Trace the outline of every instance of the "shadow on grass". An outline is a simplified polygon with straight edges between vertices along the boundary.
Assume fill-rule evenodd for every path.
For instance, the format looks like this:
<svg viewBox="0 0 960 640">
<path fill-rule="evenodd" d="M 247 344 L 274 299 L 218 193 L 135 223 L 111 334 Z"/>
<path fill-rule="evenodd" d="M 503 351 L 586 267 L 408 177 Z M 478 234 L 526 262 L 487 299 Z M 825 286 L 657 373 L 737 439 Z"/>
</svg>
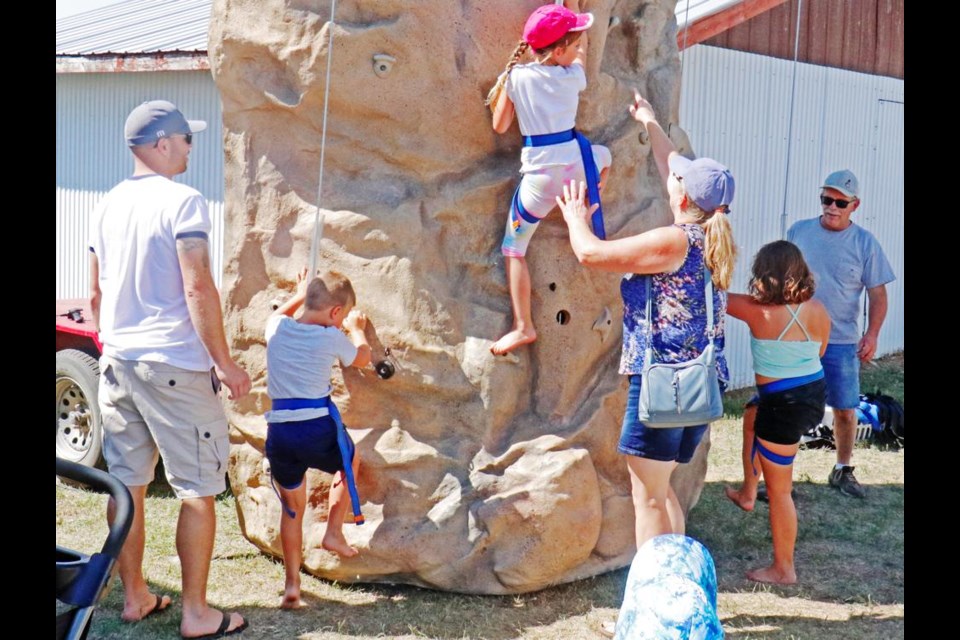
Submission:
<svg viewBox="0 0 960 640">
<path fill-rule="evenodd" d="M 432 591 L 409 586 L 365 585 L 332 585 L 350 595 L 362 596 L 364 603 L 352 603 L 306 591 L 301 595 L 306 606 L 296 611 L 284 611 L 274 607 L 240 606 L 228 608 L 240 612 L 251 624 L 241 637 L 245 640 L 260 638 L 297 638 L 320 633 L 321 637 L 354 638 L 434 638 L 448 640 L 467 638 L 483 638 L 487 640 L 506 640 L 522 636 L 525 629 L 546 625 L 568 618 L 585 615 L 597 607 L 619 609 L 627 569 L 622 569 L 594 578 L 533 593 L 514 596 L 481 596 Z M 180 592 L 150 583 L 151 591 L 170 594 L 175 600 L 169 611 L 134 624 L 123 623 L 119 617 L 123 604 L 122 590 L 118 582 L 96 611 L 90 637 L 106 640 L 159 640 L 165 638 L 179 638 L 179 624 L 182 613 Z M 557 637 L 592 637 L 582 629 L 572 635 L 561 632 Z M 228 610 L 212 599 L 209 605 Z"/>
<path fill-rule="evenodd" d="M 814 616 L 769 616 L 738 615 L 722 620 L 726 637 L 739 639 L 756 638 L 772 639 L 777 638 L 789 639 L 802 638 L 829 638 L 833 640 L 849 639 L 858 640 L 865 638 L 904 638 L 904 618 L 900 616 L 872 615 L 860 615 L 834 620 L 827 620 Z"/>
<path fill-rule="evenodd" d="M 834 603 L 902 604 L 904 600 L 904 488 L 902 484 L 875 484 L 867 487 L 868 499 L 863 501 L 851 499 L 822 483 L 794 482 L 799 525 L 795 554 L 798 585 L 765 587 L 780 595 Z M 770 533 L 768 504 L 759 502 L 752 513 L 743 512 L 724 496 L 724 482 L 705 484 L 699 503 L 691 512 L 688 525 L 688 534 L 700 540 L 710 549 L 717 567 L 720 592 L 750 592 L 758 589 L 758 584 L 745 578 L 747 569 L 768 565 L 772 559 L 772 541 Z"/>
</svg>

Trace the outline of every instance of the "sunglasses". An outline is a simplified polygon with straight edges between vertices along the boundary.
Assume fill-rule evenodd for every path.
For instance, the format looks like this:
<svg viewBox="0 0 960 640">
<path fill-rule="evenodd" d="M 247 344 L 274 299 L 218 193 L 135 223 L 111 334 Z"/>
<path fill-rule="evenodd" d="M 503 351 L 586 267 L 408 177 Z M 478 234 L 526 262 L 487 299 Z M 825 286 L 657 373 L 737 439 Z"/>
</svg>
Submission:
<svg viewBox="0 0 960 640">
<path fill-rule="evenodd" d="M 174 134 L 177 135 L 182 135 L 185 141 L 188 145 L 192 145 L 192 137 L 193 139 L 192 133 L 188 133 L 184 134 Z M 153 148 L 157 148 L 159 144 L 159 139 L 154 143 Z"/>
<path fill-rule="evenodd" d="M 851 200 L 836 199 L 828 196 L 821 195 L 820 198 L 821 203 L 825 206 L 829 206 L 835 203 L 838 209 L 844 209 L 853 201 Z"/>
</svg>

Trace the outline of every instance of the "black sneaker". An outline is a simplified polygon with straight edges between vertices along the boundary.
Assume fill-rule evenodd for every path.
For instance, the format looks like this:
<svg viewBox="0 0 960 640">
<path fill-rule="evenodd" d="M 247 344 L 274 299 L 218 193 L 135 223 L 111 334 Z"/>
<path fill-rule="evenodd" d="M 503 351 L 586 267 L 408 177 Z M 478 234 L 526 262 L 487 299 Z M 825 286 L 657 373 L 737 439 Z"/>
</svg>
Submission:
<svg viewBox="0 0 960 640">
<path fill-rule="evenodd" d="M 843 494 L 852 497 L 863 499 L 865 498 L 865 492 L 853 474 L 855 467 L 849 466 L 844 466 L 839 469 L 835 467 L 830 473 L 828 479 L 829 485 L 838 489 Z"/>
</svg>

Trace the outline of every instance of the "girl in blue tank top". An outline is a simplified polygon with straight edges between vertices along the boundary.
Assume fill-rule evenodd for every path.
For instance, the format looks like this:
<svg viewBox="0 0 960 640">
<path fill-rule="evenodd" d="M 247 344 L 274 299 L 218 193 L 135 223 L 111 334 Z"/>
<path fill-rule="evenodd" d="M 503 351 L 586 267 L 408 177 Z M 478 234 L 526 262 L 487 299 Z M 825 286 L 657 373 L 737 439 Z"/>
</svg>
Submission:
<svg viewBox="0 0 960 640">
<path fill-rule="evenodd" d="M 824 412 L 826 388 L 820 358 L 826 348 L 830 332 L 830 318 L 824 306 L 812 298 L 815 288 L 813 276 L 796 244 L 781 240 L 763 246 L 754 259 L 748 294 L 728 294 L 727 314 L 748 323 L 758 392 L 757 412 L 752 431 L 746 420 L 743 437 L 744 481 L 739 490 L 726 487 L 727 497 L 744 510 L 751 511 L 755 504 L 760 476 L 765 478 L 770 506 L 770 521 L 774 549 L 772 565 L 747 572 L 747 577 L 756 581 L 789 584 L 795 583 L 794 552 L 797 530 L 797 515 L 791 494 L 793 462 L 802 435 L 821 420 Z"/>
</svg>

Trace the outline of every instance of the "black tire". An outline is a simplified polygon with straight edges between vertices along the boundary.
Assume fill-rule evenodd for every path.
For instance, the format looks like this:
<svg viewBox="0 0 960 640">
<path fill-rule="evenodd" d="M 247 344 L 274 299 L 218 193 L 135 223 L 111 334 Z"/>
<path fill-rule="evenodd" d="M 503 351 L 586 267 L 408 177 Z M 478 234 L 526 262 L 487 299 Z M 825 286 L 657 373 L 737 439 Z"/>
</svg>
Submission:
<svg viewBox="0 0 960 640">
<path fill-rule="evenodd" d="M 57 419 L 56 436 L 56 456 L 90 467 L 96 466 L 100 459 L 102 436 L 101 418 L 98 404 L 99 364 L 94 358 L 78 350 L 69 349 L 56 352 L 56 414 Z"/>
</svg>

